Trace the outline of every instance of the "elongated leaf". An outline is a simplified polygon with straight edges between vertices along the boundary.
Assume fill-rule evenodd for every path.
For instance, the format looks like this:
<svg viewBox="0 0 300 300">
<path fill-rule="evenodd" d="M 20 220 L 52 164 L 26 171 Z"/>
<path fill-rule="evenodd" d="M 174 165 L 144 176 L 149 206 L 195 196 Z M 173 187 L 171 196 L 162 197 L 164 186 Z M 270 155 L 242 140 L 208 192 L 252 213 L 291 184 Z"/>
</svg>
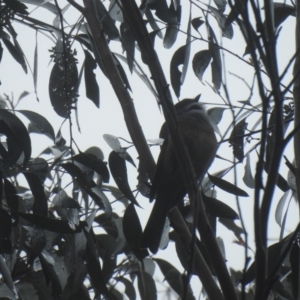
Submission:
<svg viewBox="0 0 300 300">
<path fill-rule="evenodd" d="M 47 198 L 45 194 L 43 185 L 42 185 L 41 181 L 37 175 L 29 172 L 22 172 L 25 177 L 28 183 L 34 197 L 33 212 L 33 213 L 39 215 L 46 216 L 48 215 L 48 211 Z"/>
<path fill-rule="evenodd" d="M 195 30 L 198 31 L 199 27 L 205 23 L 202 19 L 201 21 L 201 17 L 198 17 L 193 19 L 192 18 L 191 23 L 192 25 Z"/>
<path fill-rule="evenodd" d="M 44 216 L 32 214 L 28 214 L 19 212 L 16 212 L 16 214 L 32 224 L 42 229 L 64 234 L 69 234 L 78 233 L 86 226 L 86 222 L 80 222 L 79 226 L 74 229 L 74 230 L 70 228 L 69 223 L 68 221 L 58 220 L 59 219 L 48 218 Z"/>
<path fill-rule="evenodd" d="M 179 70 L 179 66 L 183 64 L 184 64 L 186 49 L 186 45 L 183 46 L 176 50 L 171 60 L 170 66 L 170 70 L 171 84 L 175 94 L 178 98 L 180 97 L 180 93 L 182 72 Z"/>
<path fill-rule="evenodd" d="M 94 71 L 92 70 L 96 69 L 97 65 L 96 61 L 95 60 L 89 52 L 90 51 L 84 50 L 85 55 L 84 68 L 85 83 L 86 89 L 86 97 L 93 101 L 93 102 L 99 109 L 100 96 L 99 92 L 99 88 Z"/>
<path fill-rule="evenodd" d="M 165 279 L 172 288 L 179 296 L 182 295 L 183 289 L 183 285 L 181 273 L 171 264 L 168 262 L 162 259 L 154 259 L 154 260 L 158 265 L 165 278 Z M 195 299 L 193 295 L 191 288 L 189 284 L 188 289 L 187 299 Z"/>
<path fill-rule="evenodd" d="M 249 197 L 249 196 L 245 191 L 241 189 L 229 182 L 225 180 L 208 174 L 209 179 L 211 180 L 213 184 L 214 184 L 221 189 L 231 194 L 232 194 L 243 197 Z"/>
<path fill-rule="evenodd" d="M 99 256 L 97 247 L 90 233 L 88 233 L 84 228 L 84 232 L 86 239 L 86 246 L 85 250 L 86 264 L 87 270 L 91 280 L 92 285 L 95 291 L 95 298 L 96 298 L 100 295 L 108 295 L 108 290 L 105 283 L 102 273 L 101 266 L 99 260 Z"/>
<path fill-rule="evenodd" d="M 0 210 L 0 243 L 2 243 L 4 239 L 5 239 L 9 238 L 11 233 L 12 227 L 12 219 L 8 212 L 5 210 Z"/>
<path fill-rule="evenodd" d="M 227 3 L 227 1 L 225 0 L 214 0 L 214 2 L 218 8 L 218 10 L 222 13 L 224 13 Z"/>
<path fill-rule="evenodd" d="M 157 31 L 157 36 L 158 34 L 159 38 L 163 38 L 163 35 L 159 27 L 156 22 L 150 9 L 147 7 L 145 11 L 145 16 L 147 17 L 147 21 L 148 20 L 150 25 L 153 30 L 153 31 Z"/>
<path fill-rule="evenodd" d="M 52 126 L 48 120 L 43 116 L 35 112 L 26 110 L 18 110 L 18 112 L 22 114 L 31 121 L 32 124 L 38 129 L 40 133 L 45 135 L 47 136 L 54 141 L 55 141 L 55 135 L 54 130 Z"/>
<path fill-rule="evenodd" d="M 38 45 L 37 32 L 39 31 L 36 31 L 36 42 L 34 54 L 34 60 L 33 73 L 34 89 L 34 90 L 37 96 L 37 87 L 38 71 Z"/>
<path fill-rule="evenodd" d="M 15 115 L 4 109 L 0 109 L 0 120 L 2 120 L 11 131 L 14 134 L 15 138 L 13 138 L 14 141 L 16 137 L 16 140 L 18 146 L 24 153 L 24 165 L 27 163 L 30 158 L 31 154 L 31 141 L 28 133 L 26 128 L 22 122 Z M 8 149 L 8 152 L 10 152 L 10 149 Z"/>
<path fill-rule="evenodd" d="M 276 223 L 281 227 L 282 225 L 282 219 L 283 211 L 287 198 L 289 194 L 289 191 L 286 191 L 280 199 L 276 207 L 275 216 Z"/>
<path fill-rule="evenodd" d="M 203 75 L 209 64 L 212 58 L 212 54 L 210 50 L 203 50 L 198 52 L 194 55 L 194 57 L 192 62 L 192 66 L 195 74 L 198 79 L 202 82 Z"/>
<path fill-rule="evenodd" d="M 25 73 L 27 74 L 27 67 L 23 53 L 16 44 L 15 46 L 9 39 L 3 38 L 2 37 L 3 42 L 10 53 L 13 57 L 22 67 Z"/>
<path fill-rule="evenodd" d="M 135 300 L 136 298 L 136 292 L 134 287 L 133 282 L 132 282 L 124 277 L 115 277 L 115 279 L 123 284 L 124 284 L 125 288 L 125 293 L 130 300 Z"/>
<path fill-rule="evenodd" d="M 102 176 L 104 182 L 109 182 L 109 172 L 106 163 L 99 159 L 97 159 L 88 154 L 84 153 L 81 152 L 81 153 L 73 157 L 74 160 L 90 168 L 97 173 Z"/>
<path fill-rule="evenodd" d="M 128 63 L 129 69 L 131 73 L 133 72 L 133 68 L 135 51 L 135 38 L 133 33 L 129 26 L 126 22 L 123 22 L 120 27 L 121 39 L 123 48 L 126 52 L 127 61 Z"/>
<path fill-rule="evenodd" d="M 142 262 L 144 258 L 148 256 L 149 254 L 148 250 L 140 248 L 140 242 L 142 235 L 142 228 L 137 214 L 133 203 L 131 203 L 127 207 L 123 217 L 123 230 L 127 243 L 128 243 L 131 250 L 137 258 L 138 259 Z"/>
<path fill-rule="evenodd" d="M 239 219 L 239 217 L 237 213 L 230 207 L 224 203 L 212 197 L 209 197 L 203 194 L 202 196 L 205 206 L 207 213 L 208 213 L 212 216 L 231 219 Z"/>
<path fill-rule="evenodd" d="M 136 200 L 130 188 L 128 181 L 127 174 L 127 170 L 125 161 L 117 152 L 113 151 L 112 151 L 109 156 L 108 163 L 109 161 L 109 167 L 112 175 L 118 187 L 125 197 L 133 203 L 137 205 L 139 205 Z"/>
<path fill-rule="evenodd" d="M 255 181 L 252 174 L 251 167 L 250 159 L 250 155 L 248 152 L 246 160 L 245 171 L 243 179 L 244 183 L 250 188 L 254 189 L 255 187 Z"/>
<path fill-rule="evenodd" d="M 153 277 L 146 272 L 138 272 L 138 286 L 139 292 L 141 296 L 141 299 L 146 300 L 156 300 L 157 298 L 157 292 L 155 283 Z"/>
</svg>

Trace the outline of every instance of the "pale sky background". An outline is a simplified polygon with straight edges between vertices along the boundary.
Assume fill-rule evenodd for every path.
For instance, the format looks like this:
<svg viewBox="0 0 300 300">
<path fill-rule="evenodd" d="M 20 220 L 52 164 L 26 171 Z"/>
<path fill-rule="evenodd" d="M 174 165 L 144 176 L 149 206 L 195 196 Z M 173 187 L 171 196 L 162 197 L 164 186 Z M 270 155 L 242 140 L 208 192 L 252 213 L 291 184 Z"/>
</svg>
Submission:
<svg viewBox="0 0 300 300">
<path fill-rule="evenodd" d="M 96 73 L 97 79 L 100 89 L 100 109 L 96 108 L 94 104 L 85 96 L 85 85 L 83 79 L 79 92 L 78 111 L 81 133 L 78 132 L 73 113 L 73 134 L 76 142 L 82 151 L 92 146 L 97 146 L 103 150 L 106 161 L 111 150 L 103 139 L 103 134 L 109 134 L 131 140 L 126 127 L 120 106 L 109 82 L 97 66 Z M 0 96 L 4 93 L 9 95 L 13 94 L 16 100 L 24 90 L 32 93 L 22 100 L 18 108 L 32 110 L 44 115 L 51 122 L 56 134 L 63 120 L 56 114 L 51 105 L 48 94 L 48 86 L 49 76 L 53 65 L 50 61 L 49 49 L 54 46 L 51 40 L 39 33 L 38 38 L 38 95 L 40 102 L 36 101 L 32 77 L 29 70 L 27 76 L 23 71 L 20 65 L 16 63 L 4 46 L 4 51 L 0 69 L 0 79 L 2 83 L 0 87 Z M 133 92 L 132 96 L 142 128 L 147 139 L 154 139 L 158 137 L 159 130 L 163 122 L 163 117 L 152 94 L 138 77 L 129 73 L 127 66 L 123 64 Z M 252 68 L 224 51 L 226 77 L 227 85 L 232 102 L 236 105 L 238 100 L 246 100 L 249 95 L 249 90 L 244 83 L 227 72 L 231 72 L 245 79 L 251 86 L 253 74 Z M 223 103 L 221 98 L 211 90 L 208 84 L 204 85 L 195 77 L 190 64 L 186 80 L 181 89 L 181 99 L 192 98 L 201 93 L 201 101 L 214 105 Z M 294 35 L 295 17 L 289 17 L 283 24 L 278 43 L 279 67 L 281 71 L 294 53 Z M 244 248 L 232 243 L 235 238 L 232 232 L 219 225 L 216 233 L 224 239 L 226 251 L 226 258 L 229 266 L 239 270 L 243 268 L 244 260 Z M 240 198 L 244 220 L 249 234 L 249 246 L 254 250 L 254 242 L 252 213 L 253 201 L 253 191 L 247 188 L 242 180 L 246 159 L 238 168 L 238 186 L 250 193 L 250 198 Z M 18 40 L 32 69 L 33 64 L 35 41 L 35 31 L 14 21 L 13 25 L 18 35 Z M 179 33 L 178 40 L 171 50 L 163 49 L 162 40 L 156 38 L 155 46 L 169 82 L 169 63 L 174 51 L 184 44 L 186 39 L 185 35 Z M 241 57 L 245 49 L 245 44 L 236 25 L 234 25 L 234 36 L 232 40 L 222 38 L 223 46 L 229 49 Z M 284 193 L 276 188 L 275 200 L 270 215 L 270 243 L 278 241 L 280 227 L 275 223 L 274 214 L 277 203 Z M 52 144 L 51 140 L 41 135 L 31 134 L 32 141 L 33 157 Z M 288 218 L 287 233 L 293 230 L 298 219 L 298 208 L 292 200 Z M 52 24 L 55 15 L 42 8 L 37 8 L 30 16 Z M 138 197 L 138 201 L 145 210 L 137 209 L 141 217 L 141 221 L 144 227 L 151 209 L 146 198 Z M 175 246 L 170 244 L 168 249 L 158 253 L 158 257 L 166 258 L 182 272 L 182 268 L 175 255 L 170 259 L 171 252 Z M 234 196 L 219 190 L 216 197 L 236 210 L 236 201 Z M 181 30 L 186 30 L 189 7 L 189 1 L 182 1 L 183 10 Z M 221 132 L 224 133 L 231 122 L 231 113 L 227 110 L 219 126 Z M 226 143 L 221 146 L 219 154 L 232 161 L 232 148 Z M 131 188 L 135 190 L 137 173 L 133 167 L 127 163 Z M 206 43 L 197 41 L 192 44 L 191 62 L 194 53 L 208 48 Z M 72 7 L 65 13 L 65 17 L 71 25 L 77 18 L 78 12 Z M 229 166 L 217 158 L 210 169 L 211 174 Z M 78 67 L 79 71 L 84 58 L 82 49 L 79 44 L 75 43 L 73 47 L 77 49 Z M 192 280 L 194 291 L 194 296 L 198 297 L 200 287 L 198 279 L 194 276 Z M 62 129 L 63 135 L 69 145 L 69 123 L 65 122 Z M 112 50 L 121 54 L 121 46 L 119 42 L 111 42 Z M 209 17 L 218 39 L 220 34 L 214 18 Z M 249 130 L 256 121 L 258 116 L 247 118 Z M 204 81 L 211 83 L 210 67 L 204 75 Z M 293 158 L 292 145 L 289 145 L 287 155 L 291 162 Z M 136 162 L 137 152 L 131 147 L 129 153 Z M 259 103 L 256 90 L 251 104 Z M 159 151 L 159 147 L 150 147 L 156 157 Z M 64 0 L 58 0 L 61 9 L 68 3 Z M 192 18 L 201 16 L 200 11 L 195 9 Z M 286 179 L 287 170 L 283 165 L 281 173 Z M 232 182 L 233 178 L 233 171 L 225 178 Z M 291 78 L 291 69 L 284 82 L 288 83 Z M 200 32 L 206 37 L 206 28 L 202 26 Z M 27 119 L 18 114 L 21 120 L 28 124 Z M 197 32 L 192 28 L 192 35 L 198 36 Z M 136 57 L 140 62 L 140 55 L 136 50 Z M 254 143 L 246 147 L 245 152 L 251 148 Z M 29 5 L 28 12 L 32 11 L 34 7 Z M 147 67 L 141 64 L 144 70 L 148 73 Z M 112 177 L 109 184 L 114 184 Z M 128 145 L 122 141 L 123 147 Z M 163 289 L 158 285 L 158 291 Z M 250 250 L 248 255 L 253 256 Z M 118 205 L 118 209 L 124 209 Z"/>
</svg>

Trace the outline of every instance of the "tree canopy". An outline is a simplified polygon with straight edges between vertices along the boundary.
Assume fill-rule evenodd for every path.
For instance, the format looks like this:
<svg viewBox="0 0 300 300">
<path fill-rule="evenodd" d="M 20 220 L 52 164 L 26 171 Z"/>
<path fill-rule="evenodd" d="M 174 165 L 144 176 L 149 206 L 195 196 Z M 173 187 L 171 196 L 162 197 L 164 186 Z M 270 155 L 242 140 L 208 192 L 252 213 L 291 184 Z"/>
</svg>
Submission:
<svg viewBox="0 0 300 300">
<path fill-rule="evenodd" d="M 298 2 L 246 1 L 216 0 L 212 1 L 148 0 L 66 0 L 0 0 L 0 64 L 6 67 L 0 74 L 4 89 L 11 82 L 12 89 L 0 93 L 0 246 L 0 299 L 147 299 L 208 299 L 213 300 L 256 299 L 299 299 L 299 209 L 297 192 L 300 185 L 300 106 L 299 77 L 300 15 Z M 166 138 L 172 141 L 187 193 L 183 204 L 170 211 L 160 244 L 160 251 L 154 255 L 139 246 L 148 214 L 149 196 L 156 169 L 155 157 Z M 174 105 L 185 98 L 206 103 L 207 113 L 218 140 L 218 149 L 213 163 L 202 182 L 198 182 L 179 126 Z M 19 96 L 15 90 L 22 88 L 22 77 L 32 81 Z M 123 133 L 126 126 L 126 134 L 118 138 L 112 131 L 111 124 Z M 162 112 L 166 123 L 159 134 L 162 119 L 155 118 Z M 228 257 L 241 261 L 239 270 L 233 267 L 234 261 Z M 28 104 L 27 97 L 35 97 L 36 104 Z M 153 133 L 144 135 L 147 125 Z M 87 148 L 80 134 L 90 142 Z M 116 111 L 120 112 L 124 121 L 116 117 Z M 39 87 L 46 81 L 47 91 Z M 112 106 L 108 98 L 118 99 Z"/>
</svg>

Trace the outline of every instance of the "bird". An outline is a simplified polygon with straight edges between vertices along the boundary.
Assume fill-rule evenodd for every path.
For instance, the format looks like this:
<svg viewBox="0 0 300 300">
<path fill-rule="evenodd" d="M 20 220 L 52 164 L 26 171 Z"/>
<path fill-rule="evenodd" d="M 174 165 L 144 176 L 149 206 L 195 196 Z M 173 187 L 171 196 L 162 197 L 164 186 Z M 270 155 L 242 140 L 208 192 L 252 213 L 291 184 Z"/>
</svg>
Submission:
<svg viewBox="0 0 300 300">
<path fill-rule="evenodd" d="M 187 192 L 175 152 L 173 144 L 167 129 L 166 124 L 163 124 L 160 134 L 160 136 L 165 138 L 157 163 L 155 174 L 153 179 L 149 197 L 151 202 L 155 199 L 155 203 L 141 238 L 140 245 L 141 248 L 148 248 L 153 254 L 157 253 L 168 213 L 171 209 L 183 201 L 183 199 Z M 206 172 L 214 159 L 217 147 L 217 141 L 213 127 L 203 105 L 198 102 L 199 96 L 194 99 L 184 99 L 175 105 L 175 111 L 177 116 L 178 124 L 181 129 L 183 140 L 186 146 L 198 180 L 201 182 Z"/>
</svg>

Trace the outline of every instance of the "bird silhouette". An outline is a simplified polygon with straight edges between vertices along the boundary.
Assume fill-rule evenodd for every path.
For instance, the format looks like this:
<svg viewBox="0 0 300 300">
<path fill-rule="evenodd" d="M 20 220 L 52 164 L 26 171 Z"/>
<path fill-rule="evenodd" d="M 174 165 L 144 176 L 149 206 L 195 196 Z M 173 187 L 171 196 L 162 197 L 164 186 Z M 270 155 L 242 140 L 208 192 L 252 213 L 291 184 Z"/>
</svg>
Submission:
<svg viewBox="0 0 300 300">
<path fill-rule="evenodd" d="M 142 236 L 140 244 L 141 248 L 149 248 L 152 253 L 157 253 L 168 213 L 171 209 L 182 201 L 187 192 L 174 149 L 173 144 L 167 129 L 166 124 L 163 124 L 160 135 L 165 138 L 158 160 L 157 165 L 150 192 L 150 201 L 156 199 L 149 219 Z M 178 125 L 181 129 L 183 140 L 186 146 L 198 180 L 201 181 L 214 158 L 217 146 L 217 142 L 214 131 L 203 105 L 198 102 L 199 96 L 194 99 L 186 99 L 181 101 L 175 105 L 175 109 L 178 121 Z"/>
</svg>

